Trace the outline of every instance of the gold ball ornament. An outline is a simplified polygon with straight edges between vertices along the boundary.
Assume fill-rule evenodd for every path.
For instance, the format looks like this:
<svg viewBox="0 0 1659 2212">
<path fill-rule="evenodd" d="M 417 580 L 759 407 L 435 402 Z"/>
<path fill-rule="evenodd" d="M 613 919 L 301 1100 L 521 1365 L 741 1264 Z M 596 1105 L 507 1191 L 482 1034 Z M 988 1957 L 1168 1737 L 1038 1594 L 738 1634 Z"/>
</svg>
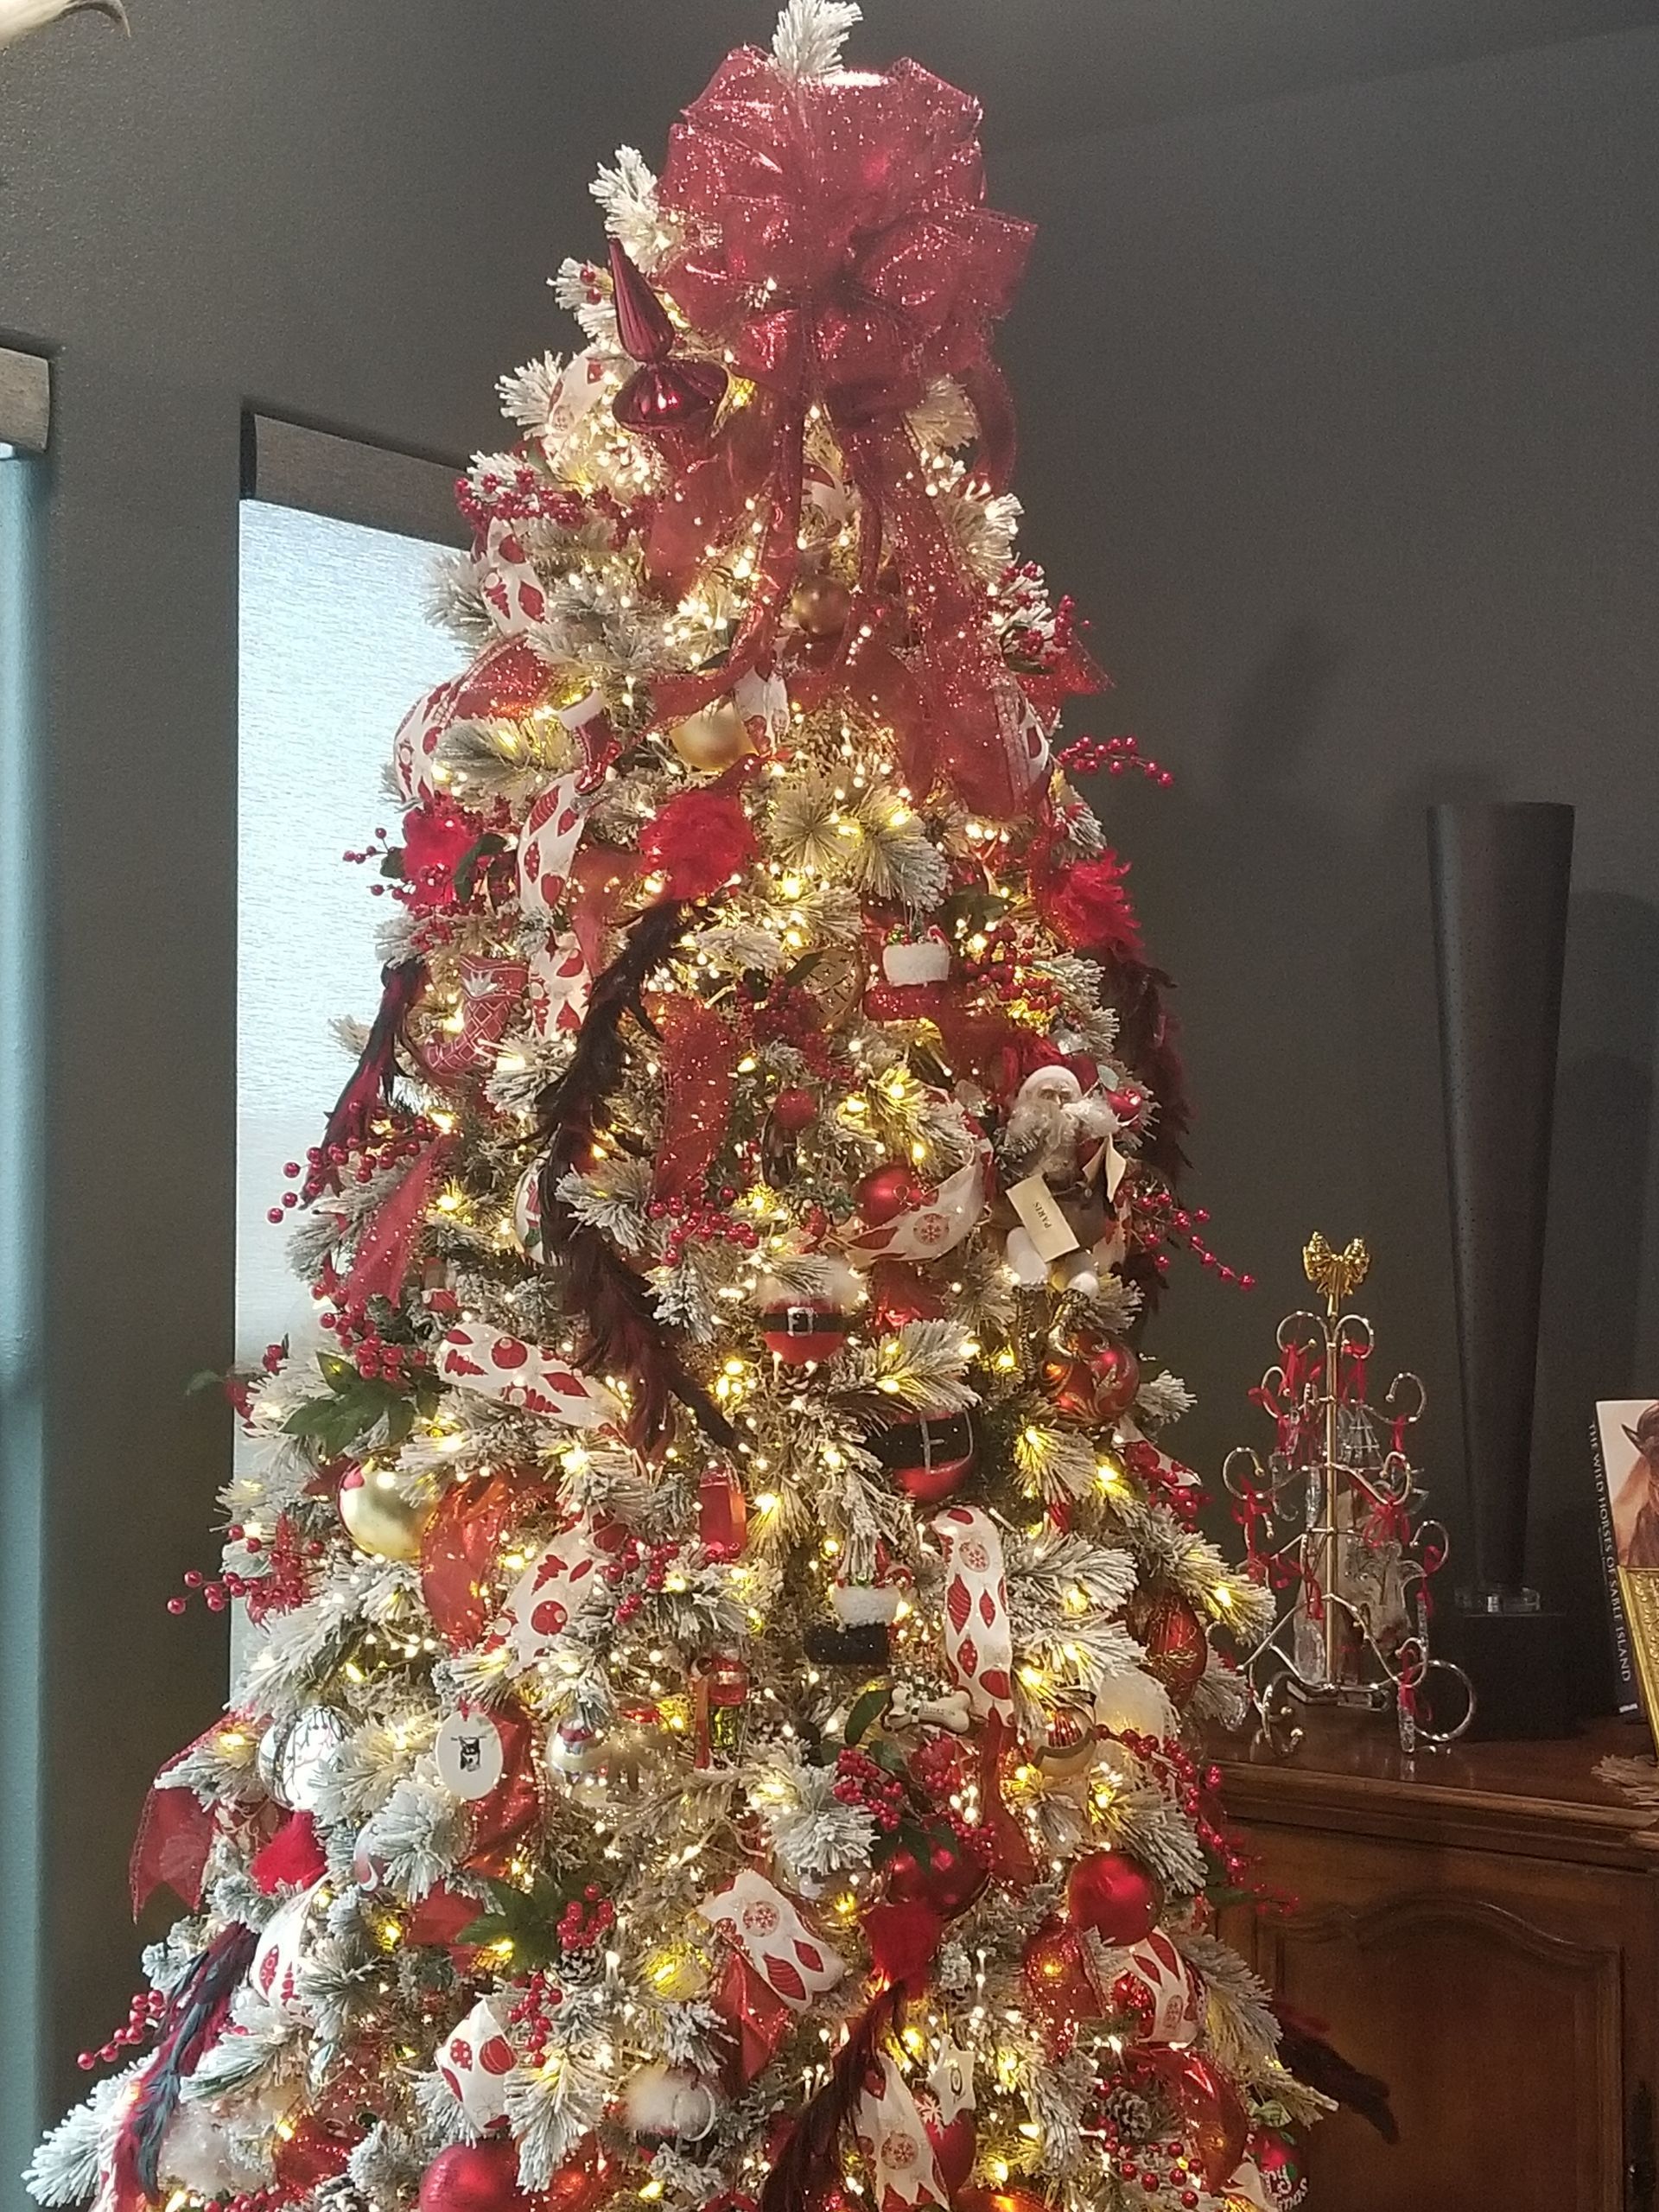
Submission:
<svg viewBox="0 0 1659 2212">
<path fill-rule="evenodd" d="M 670 742 L 680 761 L 699 772 L 714 773 L 725 770 L 753 749 L 749 732 L 734 701 L 728 697 L 718 700 L 674 726 L 669 731 Z"/>
<path fill-rule="evenodd" d="M 340 1518 L 353 1544 L 369 1556 L 410 1563 L 420 1561 L 424 1535 L 435 1510 L 435 1501 L 411 1502 L 397 1487 L 396 1478 L 390 1471 L 353 1467 L 342 1478 L 336 1497 Z"/>
<path fill-rule="evenodd" d="M 827 638 L 839 635 L 846 625 L 851 608 L 851 594 L 847 586 L 833 576 L 821 575 L 806 579 L 797 586 L 791 597 L 791 613 L 798 626 L 812 637 Z"/>
</svg>

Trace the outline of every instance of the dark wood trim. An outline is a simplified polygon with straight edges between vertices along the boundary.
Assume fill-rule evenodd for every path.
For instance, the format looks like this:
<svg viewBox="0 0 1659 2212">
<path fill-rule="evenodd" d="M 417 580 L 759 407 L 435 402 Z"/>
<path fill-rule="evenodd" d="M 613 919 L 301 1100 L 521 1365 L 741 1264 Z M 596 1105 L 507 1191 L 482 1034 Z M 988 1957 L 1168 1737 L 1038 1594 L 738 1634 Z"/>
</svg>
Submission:
<svg viewBox="0 0 1659 2212">
<path fill-rule="evenodd" d="M 0 442 L 29 452 L 45 452 L 48 441 L 50 424 L 50 365 L 45 358 L 0 346 Z"/>
<path fill-rule="evenodd" d="M 242 496 L 314 512 L 415 538 L 461 546 L 468 543 L 468 531 L 455 507 L 454 484 L 463 464 L 406 451 L 251 410 L 244 418 Z"/>
</svg>

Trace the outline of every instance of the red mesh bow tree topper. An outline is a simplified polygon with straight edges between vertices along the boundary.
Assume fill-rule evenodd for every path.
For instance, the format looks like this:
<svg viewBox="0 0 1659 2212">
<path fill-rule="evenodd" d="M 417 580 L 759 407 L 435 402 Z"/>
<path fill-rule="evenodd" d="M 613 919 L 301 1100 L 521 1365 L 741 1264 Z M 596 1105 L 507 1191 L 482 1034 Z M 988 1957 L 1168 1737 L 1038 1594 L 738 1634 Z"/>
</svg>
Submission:
<svg viewBox="0 0 1659 2212">
<path fill-rule="evenodd" d="M 975 101 L 915 66 L 842 67 L 849 0 L 789 0 L 772 52 L 732 54 L 675 132 L 662 182 L 629 150 L 599 176 L 607 250 L 557 274 L 583 343 L 503 380 L 515 444 L 477 457 L 459 490 L 474 539 L 444 584 L 471 665 L 415 705 L 391 743 L 401 825 L 375 840 L 382 1000 L 335 1107 L 270 1204 L 304 1286 L 293 1333 L 228 1385 L 252 1446 L 224 1495 L 224 1561 L 170 1603 L 245 1601 L 256 1630 L 229 1711 L 162 1769 L 132 1857 L 135 1900 L 169 1889 L 183 1908 L 124 2025 L 82 2063 L 111 2070 L 36 2154 L 35 2196 L 117 2212 L 1269 2212 L 1300 2184 L 1293 2133 L 1319 2106 L 1281 2062 L 1262 1992 L 1214 1932 L 1217 1903 L 1244 1878 L 1195 1744 L 1243 1709 L 1224 1643 L 1266 1626 L 1268 1599 L 1193 1529 L 1198 1484 L 1164 1440 L 1188 1396 L 1146 1340 L 1170 1244 L 1192 1242 L 1175 1188 L 1185 1119 L 1173 1029 L 1119 857 L 1067 768 L 1157 771 L 1124 733 L 1052 747 L 1064 709 L 1102 685 L 1072 611 L 1015 552 L 1012 413 L 990 348 L 1027 257 L 1028 226 L 986 207 Z"/>
</svg>

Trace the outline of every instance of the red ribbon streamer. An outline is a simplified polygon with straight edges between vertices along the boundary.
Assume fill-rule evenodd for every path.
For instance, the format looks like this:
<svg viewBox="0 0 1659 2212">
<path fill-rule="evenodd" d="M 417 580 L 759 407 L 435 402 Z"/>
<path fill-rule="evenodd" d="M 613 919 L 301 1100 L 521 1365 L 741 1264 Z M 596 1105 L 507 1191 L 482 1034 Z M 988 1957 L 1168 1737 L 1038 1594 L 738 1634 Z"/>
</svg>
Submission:
<svg viewBox="0 0 1659 2212">
<path fill-rule="evenodd" d="M 453 1650 L 465 1649 L 480 1640 L 497 1611 L 497 1584 L 503 1538 L 522 1510 L 522 1499 L 513 1483 L 505 1475 L 487 1472 L 455 1484 L 444 1493 L 423 1537 L 421 1563 L 423 1597 L 435 1625 Z"/>
<path fill-rule="evenodd" d="M 433 1185 L 455 1146 L 454 1137 L 438 1136 L 417 1156 L 392 1192 L 382 1202 L 359 1243 L 350 1271 L 338 1294 L 338 1303 L 347 1312 L 360 1312 L 371 1297 L 380 1296 L 395 1302 L 401 1294 L 414 1243 Z"/>
<path fill-rule="evenodd" d="M 728 2056 L 721 2069 L 721 2081 L 732 2096 L 739 2095 L 765 2069 L 795 2026 L 797 2015 L 741 1954 L 734 1948 L 709 1992 L 709 2000 L 727 2028 Z"/>
<path fill-rule="evenodd" d="M 740 1055 L 740 1039 L 717 1010 L 685 995 L 656 996 L 647 1001 L 647 1012 L 662 1035 L 664 1090 L 662 1141 L 653 1176 L 653 1195 L 661 1199 L 689 1197 L 697 1190 L 723 1142 L 732 1103 L 734 1065 Z"/>
</svg>

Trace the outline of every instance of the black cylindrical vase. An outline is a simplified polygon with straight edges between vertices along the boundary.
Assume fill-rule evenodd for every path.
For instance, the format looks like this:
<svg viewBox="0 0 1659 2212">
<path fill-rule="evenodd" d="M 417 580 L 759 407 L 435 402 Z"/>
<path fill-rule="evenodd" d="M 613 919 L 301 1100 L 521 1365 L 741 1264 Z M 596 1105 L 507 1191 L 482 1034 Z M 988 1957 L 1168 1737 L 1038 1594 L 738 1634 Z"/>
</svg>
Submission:
<svg viewBox="0 0 1659 2212">
<path fill-rule="evenodd" d="M 1560 804 L 1491 803 L 1433 806 L 1428 823 L 1464 1427 L 1473 1535 L 1471 1586 L 1452 1636 L 1482 1696 L 1481 1734 L 1554 1734 L 1565 1724 L 1564 1624 L 1541 1613 L 1525 1587 L 1525 1559 L 1536 1355 L 1573 823 L 1573 809 Z"/>
</svg>

